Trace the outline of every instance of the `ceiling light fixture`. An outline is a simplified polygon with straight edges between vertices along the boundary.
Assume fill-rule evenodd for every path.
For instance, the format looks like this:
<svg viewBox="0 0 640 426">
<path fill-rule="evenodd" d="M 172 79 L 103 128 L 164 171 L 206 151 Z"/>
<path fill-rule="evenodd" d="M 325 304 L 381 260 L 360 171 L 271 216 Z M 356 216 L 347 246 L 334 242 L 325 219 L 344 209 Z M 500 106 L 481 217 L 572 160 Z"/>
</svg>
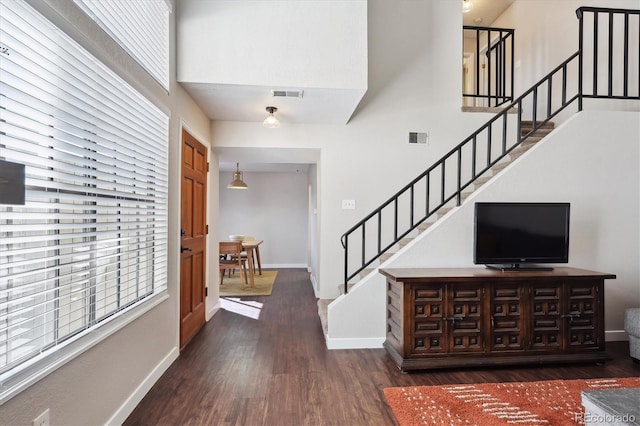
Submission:
<svg viewBox="0 0 640 426">
<path fill-rule="evenodd" d="M 272 106 L 267 106 L 266 110 L 269 114 L 267 118 L 263 121 L 263 127 L 268 128 L 276 128 L 280 127 L 280 123 L 274 115 L 274 114 L 277 110 L 277 108 Z"/>
<path fill-rule="evenodd" d="M 227 188 L 232 189 L 247 189 L 248 187 L 246 183 L 242 181 L 242 172 L 240 172 L 239 167 L 239 163 L 237 163 L 237 169 L 235 173 L 234 171 L 233 178 L 234 180 L 230 183 L 228 184 Z"/>
<path fill-rule="evenodd" d="M 473 5 L 470 0 L 463 0 L 463 6 L 462 8 L 464 13 L 470 12 L 473 7 Z"/>
</svg>

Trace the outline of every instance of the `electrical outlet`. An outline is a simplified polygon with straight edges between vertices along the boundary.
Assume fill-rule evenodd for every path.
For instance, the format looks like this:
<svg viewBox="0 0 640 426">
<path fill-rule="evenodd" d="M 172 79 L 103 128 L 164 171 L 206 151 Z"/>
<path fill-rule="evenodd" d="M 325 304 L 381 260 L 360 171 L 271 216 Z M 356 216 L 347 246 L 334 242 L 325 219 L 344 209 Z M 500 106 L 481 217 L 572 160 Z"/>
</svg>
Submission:
<svg viewBox="0 0 640 426">
<path fill-rule="evenodd" d="M 33 420 L 32 425 L 35 426 L 49 426 L 50 424 L 49 409 L 48 407 L 47 409 Z"/>
<path fill-rule="evenodd" d="M 342 200 L 342 209 L 356 209 L 356 201 L 354 200 Z"/>
</svg>

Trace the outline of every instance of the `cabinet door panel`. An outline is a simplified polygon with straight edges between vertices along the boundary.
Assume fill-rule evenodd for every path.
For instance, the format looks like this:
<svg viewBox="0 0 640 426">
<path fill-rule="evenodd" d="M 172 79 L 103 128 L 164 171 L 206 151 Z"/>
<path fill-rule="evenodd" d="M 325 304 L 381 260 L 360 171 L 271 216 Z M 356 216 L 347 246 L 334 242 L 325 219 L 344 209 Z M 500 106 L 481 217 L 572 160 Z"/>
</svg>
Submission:
<svg viewBox="0 0 640 426">
<path fill-rule="evenodd" d="M 418 354 L 441 353 L 445 352 L 446 346 L 444 346 L 444 321 L 445 303 L 444 286 L 439 284 L 423 285 L 416 286 L 412 300 L 412 307 L 413 328 L 411 331 L 411 343 L 410 352 L 413 354 Z"/>
<path fill-rule="evenodd" d="M 565 321 L 568 332 L 568 345 L 572 348 L 579 348 L 598 347 L 598 317 L 595 313 L 598 311 L 599 295 L 599 291 L 597 283 L 587 282 L 589 283 L 575 283 L 567 284 L 567 305 Z"/>
<path fill-rule="evenodd" d="M 525 334 L 523 306 L 525 294 L 522 286 L 516 283 L 509 283 L 505 284 L 492 284 L 491 289 L 490 311 L 491 315 L 491 351 L 502 351 L 523 350 L 525 347 Z"/>
<path fill-rule="evenodd" d="M 482 306 L 484 298 L 484 285 L 459 285 L 449 285 L 447 291 L 448 305 L 452 308 L 448 313 L 448 328 L 447 339 L 449 352 L 482 352 L 484 347 Z"/>
<path fill-rule="evenodd" d="M 531 286 L 532 310 L 532 337 L 531 348 L 545 350 L 563 350 L 563 319 L 561 315 L 562 283 L 545 283 L 540 285 L 536 284 Z"/>
</svg>

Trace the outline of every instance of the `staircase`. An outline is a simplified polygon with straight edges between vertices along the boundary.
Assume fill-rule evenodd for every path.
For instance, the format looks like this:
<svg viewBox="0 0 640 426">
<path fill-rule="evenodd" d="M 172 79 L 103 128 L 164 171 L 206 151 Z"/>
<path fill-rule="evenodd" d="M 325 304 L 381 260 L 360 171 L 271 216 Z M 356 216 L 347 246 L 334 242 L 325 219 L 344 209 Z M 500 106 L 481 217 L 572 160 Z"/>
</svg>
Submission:
<svg viewBox="0 0 640 426">
<path fill-rule="evenodd" d="M 461 199 L 462 204 L 472 194 L 488 182 L 531 148 L 538 142 L 551 133 L 555 126 L 552 121 L 543 123 L 530 121 L 521 121 L 521 136 L 529 135 L 524 142 L 480 176 L 468 187 L 462 192 Z M 392 247 L 378 257 L 376 261 L 359 272 L 356 279 L 348 283 L 347 290 L 354 286 L 361 280 L 368 275 L 375 272 L 388 260 L 399 252 L 413 240 L 440 220 L 456 207 L 453 200 L 438 209 L 426 220 L 416 227 L 412 233 L 401 239 Z M 328 333 L 328 305 L 336 299 L 318 299 L 318 312 L 325 337 Z M 344 286 L 339 285 L 340 294 L 344 294 Z"/>
<path fill-rule="evenodd" d="M 349 289 L 395 256 L 400 255 L 413 240 L 467 200 L 469 196 L 491 180 L 554 129 L 553 119 L 562 112 L 582 111 L 584 98 L 640 99 L 640 94 L 628 90 L 640 73 L 640 69 L 630 69 L 627 50 L 621 58 L 614 58 L 612 48 L 597 55 L 602 46 L 611 46 L 615 34 L 623 32 L 625 46 L 637 42 L 638 34 L 628 32 L 629 16 L 640 16 L 640 10 L 580 7 L 576 12 L 580 21 L 579 45 L 580 49 L 503 109 L 481 127 L 446 154 L 439 160 L 342 235 L 341 240 L 344 250 L 344 284 L 336 306 L 345 318 L 356 320 L 345 308 L 354 307 L 357 298 L 342 306 L 340 301 L 347 301 Z M 585 25 L 597 33 L 598 22 L 609 22 L 609 31 L 600 32 L 605 40 L 585 40 L 583 19 L 588 16 Z M 318 300 L 318 310 L 325 335 L 329 340 L 327 312 L 332 300 Z M 604 75 L 597 73 L 598 57 L 605 58 L 609 65 L 609 72 Z M 615 74 L 612 70 L 614 62 L 624 73 L 623 85 L 613 83 Z M 585 66 L 594 67 L 589 82 L 585 81 L 583 70 Z M 613 24 L 625 24 L 624 29 L 614 30 Z M 377 311 L 365 314 L 378 315 Z M 598 16 L 606 14 L 607 19 Z M 613 18 L 621 15 L 623 19 Z"/>
</svg>

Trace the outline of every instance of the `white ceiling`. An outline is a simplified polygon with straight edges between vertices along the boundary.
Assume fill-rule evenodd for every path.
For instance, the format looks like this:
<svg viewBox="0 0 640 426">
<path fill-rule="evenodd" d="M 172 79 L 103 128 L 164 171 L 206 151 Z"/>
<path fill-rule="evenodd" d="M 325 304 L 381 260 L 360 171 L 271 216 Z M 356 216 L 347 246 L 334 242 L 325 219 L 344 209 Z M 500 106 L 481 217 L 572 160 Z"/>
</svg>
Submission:
<svg viewBox="0 0 640 426">
<path fill-rule="evenodd" d="M 320 153 L 320 149 L 304 148 L 252 148 L 216 147 L 214 149 L 219 159 L 219 168 L 221 172 L 232 172 L 236 170 L 236 163 L 239 163 L 240 171 L 245 172 L 307 172 L 310 164 L 315 164 L 319 159 Z"/>
<path fill-rule="evenodd" d="M 268 87 L 262 86 L 195 83 L 180 83 L 212 120 L 227 121 L 260 122 L 267 116 L 265 105 L 278 107 L 276 114 L 282 125 L 306 123 L 346 124 L 364 94 L 364 90 L 339 90 L 292 87 Z M 319 157 L 319 150 L 307 149 L 276 149 L 232 148 L 214 148 L 218 152 L 220 172 L 233 172 L 238 161 L 242 172 L 306 172 L 308 165 L 316 163 Z M 474 4 L 471 11 L 463 14 L 463 25 L 489 26 L 516 0 L 469 0 Z M 273 97 L 272 90 L 304 90 L 303 98 Z"/>
<path fill-rule="evenodd" d="M 471 11 L 463 14 L 463 24 L 471 26 L 489 26 L 516 0 L 467 0 L 473 4 Z"/>
<path fill-rule="evenodd" d="M 221 121 L 262 122 L 267 116 L 266 106 L 273 106 L 279 109 L 275 114 L 281 123 L 296 124 L 304 123 L 309 124 L 346 124 L 365 91 L 361 90 L 332 89 L 322 88 L 289 88 L 246 85 L 237 85 L 181 82 L 182 85 L 211 119 Z M 272 90 L 302 91 L 303 96 L 299 98 L 293 97 L 272 97 Z"/>
</svg>

